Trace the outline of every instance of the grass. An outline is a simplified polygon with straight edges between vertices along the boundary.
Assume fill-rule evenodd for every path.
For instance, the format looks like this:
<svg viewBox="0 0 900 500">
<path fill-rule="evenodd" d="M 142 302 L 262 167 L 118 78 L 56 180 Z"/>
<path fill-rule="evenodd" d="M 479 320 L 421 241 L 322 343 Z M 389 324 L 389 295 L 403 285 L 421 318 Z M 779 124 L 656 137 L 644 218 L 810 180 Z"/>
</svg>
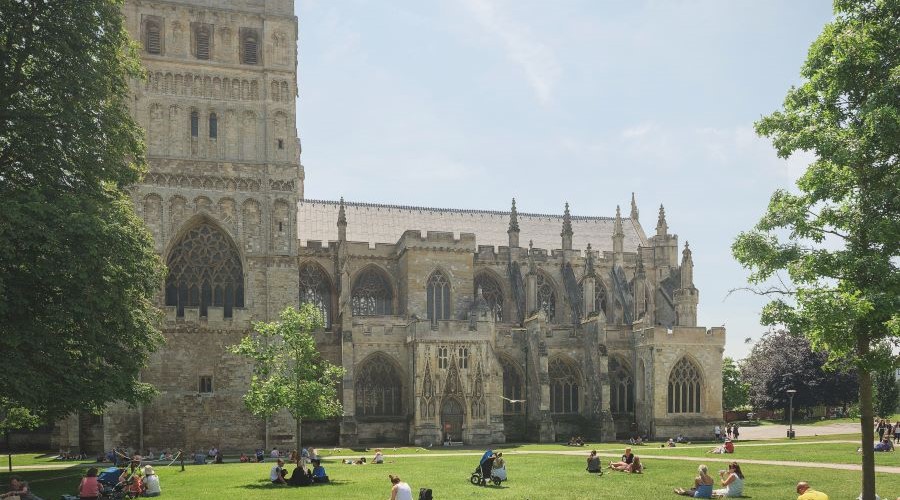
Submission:
<svg viewBox="0 0 900 500">
<path fill-rule="evenodd" d="M 94 460 L 71 460 L 67 461 L 55 460 L 54 457 L 59 456 L 55 453 L 21 453 L 12 455 L 12 463 L 14 467 L 30 465 L 42 465 L 59 464 L 57 465 L 73 464 L 92 463 Z M 5 467 L 8 465 L 8 455 L 4 454 L 0 456 L 0 466 Z"/>
<path fill-rule="evenodd" d="M 832 443 L 822 444 L 784 443 L 762 446 L 741 446 L 746 443 L 738 442 L 735 451 L 735 455 L 717 455 L 705 453 L 713 447 L 711 445 L 681 446 L 674 448 L 663 448 L 648 446 L 641 447 L 636 453 L 646 456 L 660 455 L 702 457 L 709 457 L 713 459 L 729 458 L 739 461 L 743 459 L 830 463 L 843 464 L 861 464 L 861 455 L 856 452 L 859 444 L 853 443 Z M 900 453 L 875 453 L 876 465 L 893 466 L 900 466 Z"/>
<path fill-rule="evenodd" d="M 391 458 L 390 452 L 384 465 L 349 466 L 328 459 L 324 463 L 334 483 L 304 488 L 273 487 L 267 480 L 271 463 L 188 466 L 182 473 L 177 466 L 156 468 L 161 480 L 164 497 L 171 500 L 188 499 L 317 499 L 327 498 L 358 499 L 385 498 L 389 496 L 388 473 L 398 474 L 416 490 L 421 487 L 433 488 L 436 498 L 521 499 L 563 498 L 568 499 L 593 499 L 603 497 L 638 499 L 678 498 L 672 494 L 672 487 L 688 487 L 702 458 L 695 461 L 654 460 L 650 454 L 646 454 L 646 474 L 606 473 L 601 478 L 584 472 L 584 456 L 511 454 L 506 455 L 510 480 L 499 487 L 482 488 L 471 485 L 467 479 L 477 463 L 478 457 L 430 453 L 408 458 Z M 855 498 L 859 492 L 859 473 L 853 471 L 825 470 L 745 464 L 746 495 L 757 500 L 795 499 L 793 487 L 797 480 L 807 480 L 834 499 Z M 66 469 L 24 472 L 18 475 L 31 482 L 32 490 L 39 496 L 49 499 L 74 493 L 84 467 L 74 465 Z M 900 493 L 900 474 L 877 474 L 878 491 L 882 498 L 896 498 Z M 0 474 L 0 481 L 8 482 L 8 474 Z M 720 467 L 710 462 L 710 468 L 715 471 Z"/>
</svg>

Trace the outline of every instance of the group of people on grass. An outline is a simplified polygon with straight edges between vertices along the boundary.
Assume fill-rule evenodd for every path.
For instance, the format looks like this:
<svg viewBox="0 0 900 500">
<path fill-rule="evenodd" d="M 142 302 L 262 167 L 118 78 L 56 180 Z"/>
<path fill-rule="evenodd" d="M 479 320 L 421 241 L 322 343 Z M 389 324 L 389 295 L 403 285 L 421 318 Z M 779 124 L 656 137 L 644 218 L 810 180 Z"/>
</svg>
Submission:
<svg viewBox="0 0 900 500">
<path fill-rule="evenodd" d="M 272 484 L 294 486 L 309 486 L 315 484 L 321 484 L 328 483 L 329 479 L 325 469 L 318 458 L 311 460 L 311 468 L 305 467 L 302 461 L 299 458 L 295 463 L 295 467 L 289 478 L 287 469 L 284 467 L 285 463 L 282 458 L 278 458 L 275 465 L 271 468 L 269 478 Z"/>
<path fill-rule="evenodd" d="M 698 475 L 695 477 L 693 487 L 689 488 L 675 488 L 674 493 L 685 496 L 696 498 L 729 497 L 739 497 L 743 495 L 744 480 L 744 476 L 739 465 L 735 462 L 731 462 L 726 470 L 719 471 L 721 489 L 714 489 L 715 483 L 713 477 L 709 474 L 708 467 L 702 463 L 698 468 Z"/>
<path fill-rule="evenodd" d="M 890 441 L 892 435 L 894 443 L 900 444 L 900 420 L 897 420 L 892 426 L 890 420 L 880 419 L 875 425 L 875 431 L 879 437 L 879 441 L 887 440 Z"/>
</svg>

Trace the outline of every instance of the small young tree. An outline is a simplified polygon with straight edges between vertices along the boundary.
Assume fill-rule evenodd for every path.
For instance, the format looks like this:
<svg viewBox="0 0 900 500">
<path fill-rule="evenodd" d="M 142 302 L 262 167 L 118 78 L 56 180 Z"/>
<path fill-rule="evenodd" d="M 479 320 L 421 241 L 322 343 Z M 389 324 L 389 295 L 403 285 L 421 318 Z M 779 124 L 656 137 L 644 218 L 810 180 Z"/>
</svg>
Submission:
<svg viewBox="0 0 900 500">
<path fill-rule="evenodd" d="M 900 400 L 900 386 L 898 386 L 893 369 L 882 370 L 874 374 L 874 390 L 873 407 L 874 413 L 877 417 L 888 418 L 894 413 L 898 406 L 898 400 Z"/>
<path fill-rule="evenodd" d="M 281 409 L 287 409 L 296 421 L 296 449 L 301 449 L 301 424 L 303 419 L 323 419 L 340 415 L 343 408 L 337 396 L 337 385 L 344 373 L 343 369 L 322 359 L 311 334 L 321 328 L 324 323 L 320 310 L 310 304 L 305 304 L 298 310 L 289 306 L 281 312 L 279 321 L 254 323 L 255 333 L 244 337 L 241 342 L 228 348 L 232 353 L 249 358 L 254 364 L 250 387 L 244 398 L 245 405 L 255 415 L 268 419 Z"/>
</svg>

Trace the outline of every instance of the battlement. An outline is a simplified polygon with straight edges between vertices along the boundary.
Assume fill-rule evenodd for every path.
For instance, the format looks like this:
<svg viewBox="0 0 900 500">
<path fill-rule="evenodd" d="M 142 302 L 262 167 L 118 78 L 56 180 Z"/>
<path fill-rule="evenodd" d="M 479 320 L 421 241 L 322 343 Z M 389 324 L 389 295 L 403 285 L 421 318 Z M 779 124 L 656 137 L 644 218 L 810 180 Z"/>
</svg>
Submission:
<svg viewBox="0 0 900 500">
<path fill-rule="evenodd" d="M 437 231 L 427 231 L 423 237 L 422 231 L 416 230 L 407 230 L 402 234 L 400 239 L 397 244 L 397 250 L 399 254 L 408 249 L 423 249 L 449 251 L 457 251 L 474 252 L 476 247 L 476 239 L 474 234 L 468 233 L 460 233 L 459 237 L 455 238 L 453 232 Z"/>
</svg>

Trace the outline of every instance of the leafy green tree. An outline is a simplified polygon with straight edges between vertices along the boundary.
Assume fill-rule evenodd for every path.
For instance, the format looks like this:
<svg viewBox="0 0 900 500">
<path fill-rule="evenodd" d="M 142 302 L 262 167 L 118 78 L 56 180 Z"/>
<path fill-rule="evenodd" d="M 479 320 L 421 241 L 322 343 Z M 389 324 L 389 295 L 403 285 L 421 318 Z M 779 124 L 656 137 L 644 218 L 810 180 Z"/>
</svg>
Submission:
<svg viewBox="0 0 900 500">
<path fill-rule="evenodd" d="M 840 405 L 855 402 L 858 396 L 858 386 L 855 374 L 847 367 L 840 369 L 836 361 L 826 368 L 828 356 L 827 352 L 813 350 L 808 338 L 781 330 L 765 334 L 754 346 L 750 354 L 742 363 L 741 376 L 748 387 L 750 403 L 756 408 L 783 409 L 786 420 L 790 403 L 787 389 L 797 390 L 793 403 L 794 409 L 814 407 L 821 405 Z"/>
<path fill-rule="evenodd" d="M 853 360 L 859 373 L 863 461 L 862 487 L 864 500 L 874 499 L 875 486 L 872 418 L 872 372 L 889 363 L 872 348 L 889 339 L 896 343 L 900 330 L 900 275 L 896 261 L 900 255 L 900 68 L 900 3 L 895 0 L 834 0 L 835 17 L 814 42 L 801 69 L 802 84 L 789 90 L 782 108 L 756 123 L 757 133 L 771 138 L 780 157 L 787 158 L 797 151 L 811 151 L 817 157 L 797 183 L 797 192 L 778 191 L 772 196 L 767 212 L 753 230 L 740 234 L 732 247 L 735 258 L 752 271 L 749 280 L 775 299 L 763 309 L 762 321 L 766 324 L 780 324 L 809 336 L 815 345 L 826 347 L 833 357 Z"/>
<path fill-rule="evenodd" d="M 873 406 L 874 414 L 879 417 L 885 418 L 889 417 L 897 410 L 900 399 L 900 386 L 898 386 L 893 369 L 877 371 L 874 376 L 874 385 Z"/>
<path fill-rule="evenodd" d="M 4 434 L 8 456 L 8 469 L 11 474 L 12 470 L 12 450 L 10 440 L 10 433 L 14 431 L 23 430 L 30 430 L 38 427 L 41 423 L 40 419 L 24 408 L 20 407 L 12 406 L 10 402 L 4 398 L 0 397 L 0 433 Z"/>
<path fill-rule="evenodd" d="M 5 376 L 0 377 L 0 398 L 46 420 L 77 410 L 101 408 L 111 401 L 137 402 L 148 398 L 153 388 L 136 381 L 140 370 L 162 338 L 157 329 L 159 315 L 153 301 L 161 285 L 162 265 L 152 249 L 152 239 L 134 210 L 126 188 L 138 181 L 144 166 L 142 132 L 130 116 L 128 79 L 139 75 L 140 67 L 123 24 L 123 0 L 33 1 L 0 0 L 0 253 L 0 348 Z"/>
<path fill-rule="evenodd" d="M 322 328 L 324 324 L 321 312 L 311 304 L 305 304 L 298 310 L 290 306 L 281 312 L 279 321 L 266 323 L 260 322 L 254 324 L 255 333 L 244 337 L 241 342 L 228 348 L 232 353 L 249 358 L 254 364 L 250 387 L 244 398 L 245 405 L 255 415 L 268 419 L 280 410 L 286 409 L 296 420 L 296 449 L 301 449 L 301 419 L 323 419 L 341 415 L 342 406 L 337 396 L 337 385 L 344 373 L 343 369 L 323 359 L 317 349 L 312 333 Z"/>
<path fill-rule="evenodd" d="M 746 406 L 749 402 L 749 385 L 744 382 L 741 377 L 741 373 L 737 362 L 733 359 L 726 356 L 723 360 L 722 376 L 723 374 L 723 408 L 727 410 L 732 410 L 742 406 Z"/>
</svg>

